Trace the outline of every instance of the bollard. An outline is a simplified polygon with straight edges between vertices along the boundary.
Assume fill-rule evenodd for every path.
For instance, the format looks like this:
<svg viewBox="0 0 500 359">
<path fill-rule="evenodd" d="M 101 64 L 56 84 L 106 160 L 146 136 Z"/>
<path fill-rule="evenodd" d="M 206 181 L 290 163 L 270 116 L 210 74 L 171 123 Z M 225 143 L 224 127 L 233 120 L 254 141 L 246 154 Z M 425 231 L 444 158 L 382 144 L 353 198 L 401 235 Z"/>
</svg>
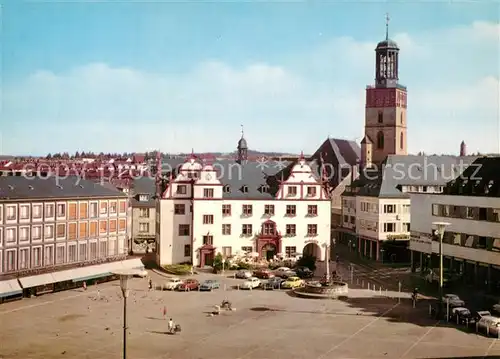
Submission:
<svg viewBox="0 0 500 359">
<path fill-rule="evenodd" d="M 459 324 L 459 317 L 460 316 L 456 315 L 456 320 L 458 326 Z"/>
<path fill-rule="evenodd" d="M 432 317 L 432 305 L 429 304 L 429 316 Z"/>
<path fill-rule="evenodd" d="M 367 289 L 370 290 L 370 284 L 371 283 L 367 282 Z"/>
<path fill-rule="evenodd" d="M 237 288 L 237 290 L 240 290 L 240 285 L 238 283 Z"/>
<path fill-rule="evenodd" d="M 488 324 L 486 327 L 486 333 L 489 338 L 490 335 L 490 328 Z"/>
<path fill-rule="evenodd" d="M 469 320 L 470 319 L 466 318 L 466 327 L 469 328 Z M 500 334 L 500 331 L 499 332 Z"/>
<path fill-rule="evenodd" d="M 476 321 L 476 333 L 480 332 L 479 331 L 479 328 L 478 321 Z"/>
</svg>

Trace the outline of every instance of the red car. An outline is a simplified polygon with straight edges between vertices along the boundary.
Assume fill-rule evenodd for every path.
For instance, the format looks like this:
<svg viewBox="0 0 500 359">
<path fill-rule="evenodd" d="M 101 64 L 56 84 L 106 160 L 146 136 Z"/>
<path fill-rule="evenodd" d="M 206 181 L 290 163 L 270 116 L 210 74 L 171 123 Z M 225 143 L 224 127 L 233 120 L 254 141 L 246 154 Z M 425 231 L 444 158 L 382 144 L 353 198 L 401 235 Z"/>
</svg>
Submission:
<svg viewBox="0 0 500 359">
<path fill-rule="evenodd" d="M 261 279 L 269 279 L 274 277 L 275 276 L 269 269 L 263 268 L 264 269 L 259 269 L 255 271 L 254 271 L 253 275 L 258 278 Z"/>
<path fill-rule="evenodd" d="M 199 283 L 197 280 L 193 279 L 187 279 L 176 288 L 180 291 L 187 291 L 196 290 L 198 289 L 200 284 Z"/>
</svg>

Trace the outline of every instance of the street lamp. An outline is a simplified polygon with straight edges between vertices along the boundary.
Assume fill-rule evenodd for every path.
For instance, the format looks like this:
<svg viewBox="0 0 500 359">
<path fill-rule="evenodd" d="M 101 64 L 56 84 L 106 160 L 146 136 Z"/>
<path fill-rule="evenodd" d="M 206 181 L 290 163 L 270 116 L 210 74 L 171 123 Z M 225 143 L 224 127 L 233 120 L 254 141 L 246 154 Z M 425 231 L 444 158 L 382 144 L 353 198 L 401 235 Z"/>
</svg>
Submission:
<svg viewBox="0 0 500 359">
<path fill-rule="evenodd" d="M 123 302 L 123 359 L 126 359 L 127 335 L 127 300 L 130 291 L 129 286 L 129 280 L 135 275 L 139 275 L 142 271 L 130 269 L 132 270 L 126 270 L 114 272 L 115 275 L 119 276 L 120 280 L 120 285 L 124 301 Z"/>
<path fill-rule="evenodd" d="M 323 245 L 325 249 L 325 255 L 326 273 L 326 282 L 329 283 L 330 281 L 330 275 L 329 258 L 329 246 L 327 242 L 326 243 L 325 241 Z"/>
<path fill-rule="evenodd" d="M 223 274 L 225 270 L 225 266 L 226 260 L 224 257 L 222 260 L 222 272 Z"/>
<path fill-rule="evenodd" d="M 442 303 L 443 293 L 443 239 L 446 227 L 450 225 L 450 223 L 444 222 L 433 222 L 432 224 L 436 229 L 436 234 L 439 238 L 439 299 L 440 303 Z"/>
</svg>

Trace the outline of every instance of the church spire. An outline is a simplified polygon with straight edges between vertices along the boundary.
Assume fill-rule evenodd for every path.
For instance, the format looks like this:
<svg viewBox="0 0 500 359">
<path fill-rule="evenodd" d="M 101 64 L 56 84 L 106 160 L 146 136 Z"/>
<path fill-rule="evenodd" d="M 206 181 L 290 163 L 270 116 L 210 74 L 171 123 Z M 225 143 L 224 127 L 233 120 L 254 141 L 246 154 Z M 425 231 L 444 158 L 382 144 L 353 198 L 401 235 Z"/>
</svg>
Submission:
<svg viewBox="0 0 500 359">
<path fill-rule="evenodd" d="M 386 13 L 386 18 L 385 16 L 386 22 L 386 36 L 385 40 L 388 41 L 389 39 L 389 22 L 390 20 L 389 13 Z"/>
<path fill-rule="evenodd" d="M 246 139 L 244 138 L 244 134 L 243 125 L 241 125 L 241 137 L 239 141 L 238 140 L 237 151 L 238 153 L 237 158 L 237 162 L 241 164 L 248 160 L 248 156 L 248 152 L 247 154 L 248 147 Z"/>
</svg>

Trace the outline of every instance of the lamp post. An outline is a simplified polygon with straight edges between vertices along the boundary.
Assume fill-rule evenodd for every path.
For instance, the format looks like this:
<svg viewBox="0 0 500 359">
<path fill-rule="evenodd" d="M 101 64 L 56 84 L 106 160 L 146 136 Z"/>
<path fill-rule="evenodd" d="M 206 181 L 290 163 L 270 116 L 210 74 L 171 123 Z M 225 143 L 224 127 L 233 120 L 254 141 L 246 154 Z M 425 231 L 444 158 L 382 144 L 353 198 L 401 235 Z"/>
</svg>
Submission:
<svg viewBox="0 0 500 359">
<path fill-rule="evenodd" d="M 325 256 L 326 274 L 326 282 L 329 283 L 330 281 L 330 275 L 329 256 L 329 246 L 327 242 L 326 241 L 323 245 L 325 249 Z"/>
<path fill-rule="evenodd" d="M 440 311 L 442 306 L 443 290 L 443 239 L 446 227 L 450 225 L 450 223 L 444 222 L 433 222 L 432 224 L 436 229 L 436 233 L 439 238 L 439 291 Z"/>
<path fill-rule="evenodd" d="M 223 274 L 225 270 L 225 266 L 226 260 L 224 257 L 222 260 L 222 272 Z"/>
<path fill-rule="evenodd" d="M 126 359 L 127 337 L 127 300 L 130 291 L 129 286 L 129 280 L 135 275 L 141 274 L 139 270 L 126 270 L 122 271 L 119 271 L 112 273 L 119 276 L 120 280 L 120 285 L 124 301 L 123 302 L 123 359 Z"/>
</svg>

